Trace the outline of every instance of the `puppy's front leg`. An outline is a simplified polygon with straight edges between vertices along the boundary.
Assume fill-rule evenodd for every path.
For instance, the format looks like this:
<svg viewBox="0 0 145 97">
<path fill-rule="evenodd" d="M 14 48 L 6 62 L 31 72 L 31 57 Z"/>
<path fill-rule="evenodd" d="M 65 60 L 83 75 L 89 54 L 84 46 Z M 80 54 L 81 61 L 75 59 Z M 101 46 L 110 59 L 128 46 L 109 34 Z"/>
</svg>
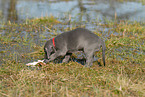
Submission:
<svg viewBox="0 0 145 97">
<path fill-rule="evenodd" d="M 65 56 L 65 57 L 62 62 L 63 63 L 67 63 L 69 61 L 70 57 L 72 54 L 73 53 L 67 53 Z"/>
<path fill-rule="evenodd" d="M 70 57 L 70 55 L 66 55 L 62 62 L 63 63 L 67 63 L 69 61 Z"/>
<path fill-rule="evenodd" d="M 61 51 L 63 50 L 59 50 L 57 51 L 53 54 L 51 55 L 48 61 L 51 61 L 55 59 L 60 56 L 64 56 L 65 55 L 67 51 L 65 50 Z"/>
</svg>

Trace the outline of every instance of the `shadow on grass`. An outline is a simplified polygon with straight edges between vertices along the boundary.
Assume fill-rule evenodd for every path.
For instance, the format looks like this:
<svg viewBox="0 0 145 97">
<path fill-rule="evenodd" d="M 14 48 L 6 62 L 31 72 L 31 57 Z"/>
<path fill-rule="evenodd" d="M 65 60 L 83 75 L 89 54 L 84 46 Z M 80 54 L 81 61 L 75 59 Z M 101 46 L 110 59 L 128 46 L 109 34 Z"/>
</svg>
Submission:
<svg viewBox="0 0 145 97">
<path fill-rule="evenodd" d="M 72 62 L 71 61 L 80 63 L 81 65 L 85 65 L 86 61 L 86 59 L 84 58 L 77 58 L 73 56 L 72 55 L 68 62 Z M 57 64 L 62 63 L 62 61 L 64 58 L 65 57 L 60 57 L 56 59 L 53 61 L 56 65 Z M 102 63 L 97 60 L 96 60 L 94 61 L 93 62 L 93 63 L 97 63 L 98 66 L 104 66 L 101 64 Z"/>
</svg>

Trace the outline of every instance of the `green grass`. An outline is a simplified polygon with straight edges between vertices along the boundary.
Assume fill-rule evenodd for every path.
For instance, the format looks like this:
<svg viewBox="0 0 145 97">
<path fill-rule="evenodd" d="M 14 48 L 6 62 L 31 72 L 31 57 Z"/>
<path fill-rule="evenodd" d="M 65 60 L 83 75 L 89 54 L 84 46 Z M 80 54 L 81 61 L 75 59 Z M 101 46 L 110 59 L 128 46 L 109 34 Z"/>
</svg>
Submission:
<svg viewBox="0 0 145 97">
<path fill-rule="evenodd" d="M 15 97 L 21 96 L 30 97 L 43 97 L 47 96 L 60 97 L 70 96 L 74 97 L 78 97 L 82 96 L 87 97 L 89 96 L 94 97 L 115 97 L 113 96 L 126 97 L 130 96 L 133 97 L 141 97 L 145 96 L 145 43 L 145 30 L 144 26 L 145 24 L 136 22 L 131 23 L 126 21 L 117 23 L 109 21 L 110 23 L 98 25 L 104 29 L 107 28 L 112 28 L 107 32 L 101 33 L 103 34 L 97 32 L 97 28 L 94 32 L 100 36 L 104 37 L 103 35 L 111 33 L 108 37 L 105 37 L 105 41 L 107 49 L 106 52 L 106 66 L 99 66 L 98 63 L 99 61 L 103 65 L 101 51 L 96 53 L 100 59 L 96 62 L 94 62 L 93 66 L 89 68 L 86 68 L 82 65 L 76 62 L 63 63 L 57 64 L 51 62 L 45 66 L 32 68 L 24 64 L 34 60 L 43 59 L 43 45 L 46 41 L 46 39 L 50 38 L 58 34 L 57 30 L 66 31 L 70 30 L 70 28 L 63 28 L 66 24 L 60 22 L 53 17 L 44 17 L 46 18 L 27 20 L 23 24 L 9 23 L 4 24 L 4 26 L 0 28 L 0 31 L 5 31 L 5 34 L 0 34 L 0 38 L 1 44 L 0 50 L 2 61 L 0 68 L 0 96 L 3 97 L 9 96 L 10 97 L 14 96 Z M 57 27 L 53 27 L 58 24 L 63 25 L 62 28 Z M 45 35 L 46 31 L 50 32 L 49 36 Z M 76 28 L 74 25 L 71 29 Z M 36 36 L 40 36 L 36 40 Z M 118 35 L 114 34 L 116 31 Z M 77 22 L 73 23 L 77 25 Z M 22 32 L 26 32 L 23 35 Z M 39 42 L 35 42 L 39 39 Z M 85 25 L 80 25 L 85 27 Z"/>
</svg>

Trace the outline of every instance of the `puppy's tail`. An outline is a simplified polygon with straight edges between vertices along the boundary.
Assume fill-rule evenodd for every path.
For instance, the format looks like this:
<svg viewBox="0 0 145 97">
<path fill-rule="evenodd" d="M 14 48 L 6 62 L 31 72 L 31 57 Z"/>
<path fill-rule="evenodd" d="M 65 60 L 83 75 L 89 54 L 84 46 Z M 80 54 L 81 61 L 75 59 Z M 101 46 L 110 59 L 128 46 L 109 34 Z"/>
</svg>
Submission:
<svg viewBox="0 0 145 97">
<path fill-rule="evenodd" d="M 102 47 L 102 56 L 104 65 L 105 67 L 105 52 L 106 48 L 105 43 L 102 39 L 101 41 Z"/>
</svg>

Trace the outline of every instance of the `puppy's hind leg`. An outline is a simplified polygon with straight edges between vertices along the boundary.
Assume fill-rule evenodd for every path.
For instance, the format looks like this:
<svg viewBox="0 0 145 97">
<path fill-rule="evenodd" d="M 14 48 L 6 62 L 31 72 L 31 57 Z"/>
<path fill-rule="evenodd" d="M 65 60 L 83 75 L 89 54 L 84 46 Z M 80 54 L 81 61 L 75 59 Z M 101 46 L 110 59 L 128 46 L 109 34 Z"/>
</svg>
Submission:
<svg viewBox="0 0 145 97">
<path fill-rule="evenodd" d="M 93 50 L 91 49 L 86 50 L 84 51 L 86 55 L 86 62 L 85 67 L 90 67 L 94 64 L 92 63 L 93 61 Z"/>
</svg>

